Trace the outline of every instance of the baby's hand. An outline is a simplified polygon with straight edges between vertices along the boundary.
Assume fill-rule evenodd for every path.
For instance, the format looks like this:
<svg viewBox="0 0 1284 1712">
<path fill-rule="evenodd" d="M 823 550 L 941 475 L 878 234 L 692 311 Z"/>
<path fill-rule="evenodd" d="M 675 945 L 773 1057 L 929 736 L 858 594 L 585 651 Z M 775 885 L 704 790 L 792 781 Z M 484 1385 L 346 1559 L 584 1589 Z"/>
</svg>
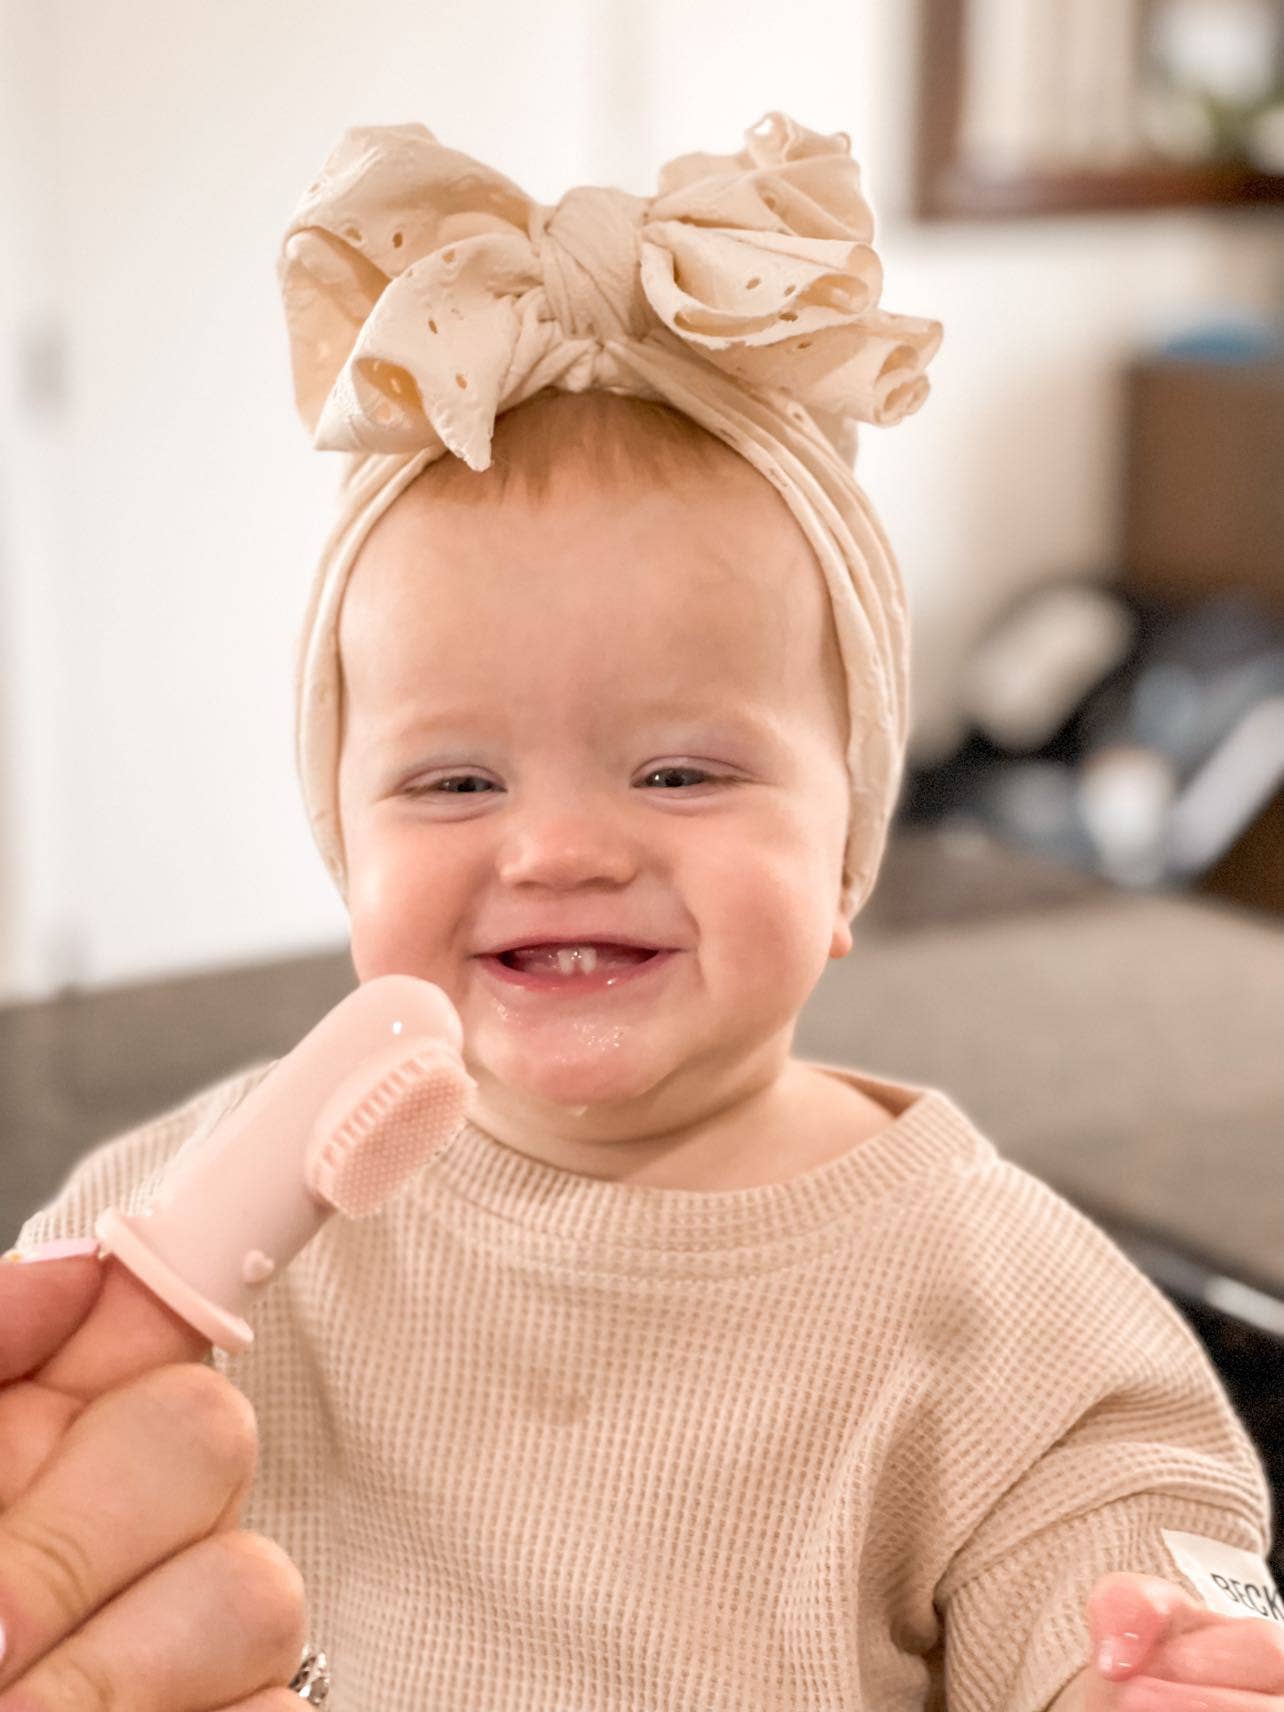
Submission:
<svg viewBox="0 0 1284 1712">
<path fill-rule="evenodd" d="M 92 1257 L 0 1265 L 0 1615 L 5 1645 L 0 1661 L 0 1712 L 96 1712 L 108 1705 L 146 1712 L 221 1708 L 237 1712 L 287 1712 L 301 1703 L 285 1686 L 297 1668 L 303 1639 L 304 1593 L 298 1570 L 274 1542 L 238 1528 L 257 1457 L 257 1427 L 248 1400 L 222 1375 L 200 1363 L 211 1347 L 118 1265 Z"/>
<path fill-rule="evenodd" d="M 1152 1576 L 1116 1573 L 1100 1579 L 1089 1598 L 1087 1613 L 1093 1644 L 1093 1662 L 1076 1682 L 1081 1698 L 1069 1702 L 1080 1712 L 1284 1712 L 1284 1626 L 1271 1620 L 1223 1615 L 1201 1606 L 1175 1584 Z"/>
</svg>

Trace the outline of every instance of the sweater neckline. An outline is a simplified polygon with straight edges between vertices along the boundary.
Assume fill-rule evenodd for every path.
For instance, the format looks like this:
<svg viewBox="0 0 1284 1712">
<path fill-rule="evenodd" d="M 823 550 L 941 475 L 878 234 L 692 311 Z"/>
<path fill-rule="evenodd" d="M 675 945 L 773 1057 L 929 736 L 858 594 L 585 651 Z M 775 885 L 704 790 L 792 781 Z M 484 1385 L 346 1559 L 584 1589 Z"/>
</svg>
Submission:
<svg viewBox="0 0 1284 1712">
<path fill-rule="evenodd" d="M 592 1177 L 524 1155 L 470 1122 L 416 1179 L 423 1195 L 445 1186 L 453 1195 L 533 1235 L 620 1249 L 703 1251 L 764 1246 L 820 1229 L 919 1178 L 933 1178 L 995 1155 L 995 1149 L 947 1094 L 935 1087 L 881 1078 L 852 1067 L 810 1062 L 884 1104 L 893 1114 L 890 1124 L 835 1157 L 781 1182 L 722 1190 L 681 1189 Z"/>
</svg>

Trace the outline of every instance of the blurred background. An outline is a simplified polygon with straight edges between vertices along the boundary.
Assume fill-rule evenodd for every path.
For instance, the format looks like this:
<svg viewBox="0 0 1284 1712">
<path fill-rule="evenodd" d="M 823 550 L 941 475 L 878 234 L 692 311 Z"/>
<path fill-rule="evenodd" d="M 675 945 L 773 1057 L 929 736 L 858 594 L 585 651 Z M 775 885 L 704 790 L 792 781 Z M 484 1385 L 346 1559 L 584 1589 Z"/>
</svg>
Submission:
<svg viewBox="0 0 1284 1712">
<path fill-rule="evenodd" d="M 857 469 L 894 542 L 910 600 L 914 655 L 910 765 L 888 855 L 850 957 L 828 970 L 798 1030 L 798 1055 L 946 1088 L 997 1143 L 1106 1226 L 1196 1325 L 1284 1484 L 1284 0 L 795 0 L 789 13 L 727 0 L 476 0 L 469 6 L 234 0 L 0 0 L 0 1248 L 86 1148 L 254 1059 L 283 1054 L 353 983 L 342 907 L 310 842 L 292 767 L 293 646 L 330 512 L 338 457 L 314 451 L 294 410 L 274 266 L 286 218 L 345 126 L 417 120 L 550 203 L 581 182 L 651 194 L 660 163 L 689 149 L 731 153 L 767 109 L 850 137 L 876 217 L 888 308 L 945 322 L 928 404 L 894 431 L 862 430 Z"/>
</svg>

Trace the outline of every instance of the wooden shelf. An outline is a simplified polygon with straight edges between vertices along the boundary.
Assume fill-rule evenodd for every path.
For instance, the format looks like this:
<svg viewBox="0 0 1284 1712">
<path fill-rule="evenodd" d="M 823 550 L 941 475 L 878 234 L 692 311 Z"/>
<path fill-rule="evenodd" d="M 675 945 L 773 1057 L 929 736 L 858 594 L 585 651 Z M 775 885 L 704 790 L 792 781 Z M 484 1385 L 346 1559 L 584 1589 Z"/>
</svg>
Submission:
<svg viewBox="0 0 1284 1712">
<path fill-rule="evenodd" d="M 1081 171 L 1054 175 L 989 176 L 963 164 L 946 163 L 921 180 L 918 214 L 923 219 L 989 219 L 1096 212 L 1105 213 L 1184 208 L 1284 205 L 1284 175 L 1264 173 L 1238 163 L 1197 167 L 1154 165 L 1101 173 Z"/>
<path fill-rule="evenodd" d="M 1064 169 L 991 172 L 962 152 L 959 141 L 965 102 L 965 41 L 969 0 L 919 0 L 919 78 L 915 172 L 915 214 L 923 220 L 978 220 L 1191 208 L 1267 207 L 1284 205 L 1284 175 L 1262 170 L 1245 161 L 1228 160 L 1191 165 L 1157 158 L 1098 171 L 1068 162 Z M 1138 7 L 1138 29 L 1144 13 L 1144 0 L 1132 0 Z"/>
</svg>

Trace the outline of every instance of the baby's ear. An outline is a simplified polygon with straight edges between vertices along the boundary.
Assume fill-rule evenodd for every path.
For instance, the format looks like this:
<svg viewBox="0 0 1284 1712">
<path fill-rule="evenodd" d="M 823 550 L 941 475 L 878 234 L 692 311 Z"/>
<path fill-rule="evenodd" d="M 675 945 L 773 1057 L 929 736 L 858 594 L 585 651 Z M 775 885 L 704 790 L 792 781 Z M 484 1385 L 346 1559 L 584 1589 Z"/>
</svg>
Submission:
<svg viewBox="0 0 1284 1712">
<path fill-rule="evenodd" d="M 845 957 L 853 948 L 853 938 L 849 920 L 840 911 L 836 917 L 829 956 L 833 958 Z"/>
</svg>

